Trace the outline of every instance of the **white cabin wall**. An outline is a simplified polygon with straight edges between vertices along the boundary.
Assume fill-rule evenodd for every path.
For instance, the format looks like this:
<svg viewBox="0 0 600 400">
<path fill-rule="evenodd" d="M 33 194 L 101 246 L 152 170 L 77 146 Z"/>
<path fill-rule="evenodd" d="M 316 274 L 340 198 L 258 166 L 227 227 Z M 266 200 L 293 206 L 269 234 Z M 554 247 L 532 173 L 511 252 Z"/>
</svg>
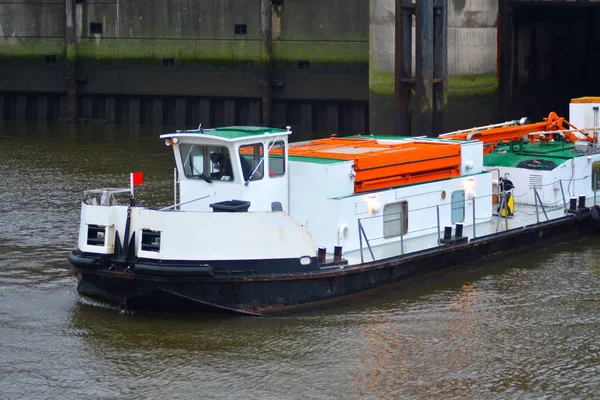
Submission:
<svg viewBox="0 0 600 400">
<path fill-rule="evenodd" d="M 205 261 L 300 258 L 306 256 L 315 257 L 316 251 L 311 235 L 287 214 L 282 212 L 217 213 L 171 212 L 134 208 L 131 214 L 131 230 L 136 233 L 137 253 L 138 257 L 169 260 L 194 260 Z M 141 246 L 142 229 L 161 231 L 160 244 L 160 252 L 142 251 Z"/>
<path fill-rule="evenodd" d="M 569 108 L 569 121 L 575 126 L 579 128 L 592 128 L 600 126 L 600 103 L 570 103 Z M 594 107 L 598 109 L 598 111 L 594 111 Z"/>
<path fill-rule="evenodd" d="M 501 178 L 506 172 L 510 173 L 510 179 L 516 187 L 513 191 L 515 203 L 534 205 L 535 203 L 533 185 L 537 182 L 541 182 L 541 187 L 538 186 L 538 192 L 542 201 L 546 206 L 559 207 L 563 205 L 563 201 L 569 202 L 569 198 L 584 195 L 589 199 L 594 198 L 594 192 L 592 184 L 592 166 L 594 162 L 600 161 L 600 154 L 591 154 L 593 155 L 579 157 L 566 161 L 551 171 L 540 171 L 509 167 L 499 167 Z M 563 197 L 559 181 L 563 181 L 562 182 L 565 199 Z M 574 176 L 584 177 L 577 180 L 571 179 Z"/>
<path fill-rule="evenodd" d="M 402 201 L 408 201 L 408 231 L 403 239 L 408 239 L 437 231 L 437 211 L 436 206 L 440 205 L 440 225 L 442 230 L 445 225 L 451 225 L 451 202 L 452 192 L 459 190 L 465 190 L 465 217 L 462 223 L 466 226 L 471 226 L 473 222 L 473 197 L 476 197 L 476 218 L 478 223 L 490 219 L 492 214 L 491 181 L 493 176 L 487 172 L 475 175 L 397 188 L 356 195 L 340 199 L 333 199 L 329 200 L 337 211 L 336 229 L 328 235 L 323 243 L 328 249 L 332 249 L 334 245 L 343 245 L 345 251 L 352 251 L 360 248 L 358 229 L 358 219 L 360 218 L 366 234 L 373 246 L 391 243 L 400 241 L 400 236 L 383 239 L 383 210 L 385 205 Z M 338 229 L 343 226 L 348 226 L 347 235 L 342 241 L 338 241 Z M 442 200 L 442 191 L 447 193 Z"/>
<path fill-rule="evenodd" d="M 463 176 L 477 174 L 481 173 L 483 170 L 483 142 L 479 141 L 469 141 L 461 144 L 461 175 Z"/>
<path fill-rule="evenodd" d="M 290 181 L 289 190 L 289 215 L 311 233 L 316 247 L 327 245 L 335 234 L 337 215 L 335 204 L 327 201 L 328 165 L 336 164 L 323 164 L 289 160 L 289 177 Z M 349 162 L 342 162 L 338 164 L 346 164 Z"/>
<path fill-rule="evenodd" d="M 114 254 L 115 234 L 118 230 L 121 241 L 124 237 L 126 217 L 127 213 L 127 206 L 106 206 L 90 205 L 82 203 L 80 218 L 80 225 L 78 241 L 78 247 L 81 251 L 86 252 L 105 254 Z M 97 225 L 106 227 L 106 232 L 105 247 L 87 245 L 87 239 L 88 225 Z"/>
</svg>

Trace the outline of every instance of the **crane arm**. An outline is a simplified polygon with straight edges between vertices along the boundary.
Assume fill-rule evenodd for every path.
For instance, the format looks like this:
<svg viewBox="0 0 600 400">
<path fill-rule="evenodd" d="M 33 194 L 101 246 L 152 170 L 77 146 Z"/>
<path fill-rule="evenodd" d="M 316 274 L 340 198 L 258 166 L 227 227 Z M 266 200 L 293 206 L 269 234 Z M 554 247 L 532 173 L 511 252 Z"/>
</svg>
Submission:
<svg viewBox="0 0 600 400">
<path fill-rule="evenodd" d="M 551 112 L 548 117 L 541 122 L 533 123 L 528 123 L 526 117 L 520 120 L 510 121 L 503 123 L 453 132 L 441 135 L 439 138 L 461 140 L 478 140 L 483 142 L 484 146 L 484 154 L 490 153 L 500 142 L 507 141 L 519 141 L 525 137 L 537 141 L 544 143 L 554 138 L 553 132 L 559 133 L 564 136 L 566 141 L 573 142 L 580 140 L 593 141 L 594 139 L 583 131 L 578 131 L 582 134 L 582 138 L 567 128 L 578 129 L 562 117 L 559 117 L 555 112 Z"/>
</svg>

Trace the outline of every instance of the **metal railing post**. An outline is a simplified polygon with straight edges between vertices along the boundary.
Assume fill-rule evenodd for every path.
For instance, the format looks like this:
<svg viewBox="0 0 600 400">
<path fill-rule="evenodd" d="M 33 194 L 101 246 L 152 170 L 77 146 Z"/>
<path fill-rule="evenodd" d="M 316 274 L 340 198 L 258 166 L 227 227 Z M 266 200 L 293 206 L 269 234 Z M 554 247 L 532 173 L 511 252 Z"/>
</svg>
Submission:
<svg viewBox="0 0 600 400">
<path fill-rule="evenodd" d="M 439 205 L 436 206 L 437 214 L 437 229 L 438 239 L 438 243 L 439 245 L 441 240 L 440 233 L 440 218 Z"/>
<path fill-rule="evenodd" d="M 475 204 L 476 198 L 474 195 L 473 200 L 473 211 L 472 209 L 473 217 L 473 238 L 476 238 L 476 209 Z"/>
<path fill-rule="evenodd" d="M 401 210 L 400 215 L 400 226 L 401 230 L 400 234 L 401 248 L 401 255 L 404 255 L 404 251 L 403 238 L 404 234 L 403 217 L 403 213 Z"/>
<path fill-rule="evenodd" d="M 363 249 L 362 242 L 362 231 L 361 220 L 359 217 L 358 222 L 358 227 L 359 239 L 360 253 L 361 259 L 361 263 L 364 263 Z"/>
<path fill-rule="evenodd" d="M 174 168 L 174 204 L 177 204 L 177 184 L 178 179 L 177 172 L 177 168 Z"/>
<path fill-rule="evenodd" d="M 534 198 L 536 214 L 537 222 L 538 223 L 540 222 L 539 218 L 538 203 L 537 199 L 538 201 L 537 191 L 535 187 L 534 188 Z"/>
<path fill-rule="evenodd" d="M 508 231 L 508 218 L 509 214 L 508 205 L 508 196 L 511 194 L 507 192 L 506 194 L 504 203 L 506 208 L 505 225 L 505 231 Z"/>
<path fill-rule="evenodd" d="M 505 193 L 501 193 L 500 196 L 501 196 L 501 200 L 500 207 L 498 215 L 498 220 L 496 228 L 496 232 L 498 232 L 499 227 L 502 216 L 502 211 L 503 211 L 506 204 L 506 198 Z"/>
</svg>

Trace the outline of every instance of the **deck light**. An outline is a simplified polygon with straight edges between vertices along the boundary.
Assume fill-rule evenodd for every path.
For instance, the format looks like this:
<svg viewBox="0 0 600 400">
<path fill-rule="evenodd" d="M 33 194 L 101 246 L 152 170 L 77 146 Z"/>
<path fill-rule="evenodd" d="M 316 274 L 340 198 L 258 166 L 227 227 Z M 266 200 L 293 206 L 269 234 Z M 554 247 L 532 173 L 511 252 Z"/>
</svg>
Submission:
<svg viewBox="0 0 600 400">
<path fill-rule="evenodd" d="M 367 200 L 369 208 L 369 211 L 374 214 L 378 213 L 381 209 L 381 206 L 377 200 L 377 196 L 375 195 L 369 195 Z"/>
</svg>

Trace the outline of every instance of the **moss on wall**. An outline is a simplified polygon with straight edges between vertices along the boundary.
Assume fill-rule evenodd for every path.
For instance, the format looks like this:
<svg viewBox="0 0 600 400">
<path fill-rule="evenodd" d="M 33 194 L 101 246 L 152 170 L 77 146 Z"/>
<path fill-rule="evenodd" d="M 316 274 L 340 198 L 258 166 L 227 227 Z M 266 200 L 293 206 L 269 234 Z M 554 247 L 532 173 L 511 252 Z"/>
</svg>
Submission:
<svg viewBox="0 0 600 400">
<path fill-rule="evenodd" d="M 260 65 L 262 61 L 262 43 L 257 40 L 170 40 L 166 39 L 156 40 L 135 39 L 121 40 L 102 38 L 94 38 L 84 39 L 80 38 L 76 48 L 77 58 L 84 61 L 104 63 L 129 62 L 153 65 L 161 65 L 163 58 L 175 58 L 178 66 L 191 64 L 221 66 L 242 66 L 250 64 Z M 273 43 L 273 62 L 294 64 L 299 60 L 305 60 L 315 64 L 337 64 L 368 65 L 368 43 L 312 42 L 299 42 L 277 41 Z M 0 44 L 0 58 L 4 59 L 9 58 L 16 62 L 38 61 L 48 54 L 55 54 L 60 58 L 65 57 L 65 41 L 60 39 L 22 39 L 9 44 L 7 40 Z"/>
<path fill-rule="evenodd" d="M 496 94 L 498 89 L 498 82 L 496 76 L 492 74 L 484 75 L 453 76 L 448 77 L 448 99 L 476 96 Z M 369 77 L 369 83 L 370 91 L 379 95 L 394 95 L 394 77 L 392 73 L 387 73 L 371 71 Z"/>
<path fill-rule="evenodd" d="M 25 39 L 9 38 L 0 40 L 0 61 L 10 63 L 25 63 L 23 64 L 38 63 L 44 60 L 44 55 L 56 55 L 59 63 L 65 58 L 66 45 L 64 39 L 56 38 L 43 39 L 39 38 L 31 38 Z"/>
</svg>

